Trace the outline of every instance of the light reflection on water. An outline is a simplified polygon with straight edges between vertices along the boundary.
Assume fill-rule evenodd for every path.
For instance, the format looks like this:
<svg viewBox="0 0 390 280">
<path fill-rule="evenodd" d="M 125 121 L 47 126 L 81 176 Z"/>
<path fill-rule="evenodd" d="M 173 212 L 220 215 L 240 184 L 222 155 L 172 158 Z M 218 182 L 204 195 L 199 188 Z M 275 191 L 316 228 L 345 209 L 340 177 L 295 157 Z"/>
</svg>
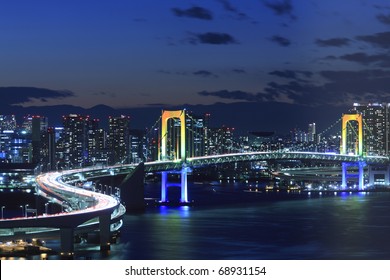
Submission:
<svg viewBox="0 0 390 280">
<path fill-rule="evenodd" d="M 287 194 L 271 192 L 249 193 L 236 192 L 236 187 L 229 187 L 229 192 L 225 193 L 223 187 L 213 187 L 217 191 L 212 191 L 201 185 L 198 190 L 193 188 L 190 197 L 196 201 L 194 206 L 171 207 L 165 206 L 148 208 L 143 214 L 129 214 L 124 217 L 124 223 L 118 243 L 111 246 L 111 251 L 107 254 L 101 254 L 97 245 L 76 246 L 76 257 L 96 259 L 161 259 L 165 260 L 176 259 L 293 259 L 390 259 L 390 193 L 346 193 L 323 192 L 321 196 L 316 192 L 297 194 Z"/>
<path fill-rule="evenodd" d="M 333 193 L 313 198 L 313 192 L 309 198 L 288 200 L 263 199 L 246 203 L 203 207 L 163 207 L 152 209 L 141 215 L 127 215 L 121 235 L 121 244 L 112 249 L 125 259 L 390 259 L 390 241 L 386 238 L 390 233 L 390 193 L 368 193 L 339 195 L 335 197 Z"/>
</svg>

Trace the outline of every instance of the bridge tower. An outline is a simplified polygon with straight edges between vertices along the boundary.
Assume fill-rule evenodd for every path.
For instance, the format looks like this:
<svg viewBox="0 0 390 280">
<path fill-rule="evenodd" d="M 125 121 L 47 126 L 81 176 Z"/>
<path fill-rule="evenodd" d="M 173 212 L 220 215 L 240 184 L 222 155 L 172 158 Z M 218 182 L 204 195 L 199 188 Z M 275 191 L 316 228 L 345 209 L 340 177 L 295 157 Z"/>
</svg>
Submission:
<svg viewBox="0 0 390 280">
<path fill-rule="evenodd" d="M 162 161 L 168 160 L 172 160 L 167 158 L 168 125 L 168 119 L 180 119 L 180 149 L 175 153 L 175 157 L 173 160 L 178 161 L 179 160 L 183 162 L 181 171 L 163 171 L 161 178 L 161 202 L 164 203 L 168 202 L 167 197 L 167 191 L 168 187 L 175 186 L 179 186 L 181 189 L 181 194 L 180 203 L 188 203 L 187 182 L 187 173 L 191 170 L 185 165 L 186 157 L 186 114 L 185 110 L 180 110 L 170 111 L 164 110 L 162 111 L 161 126 L 161 145 L 159 145 L 158 155 L 158 159 Z M 181 179 L 179 183 L 170 183 L 168 180 L 168 174 L 180 174 Z"/>
<path fill-rule="evenodd" d="M 343 155 L 347 154 L 347 124 L 352 121 L 356 121 L 358 124 L 358 137 L 357 142 L 358 140 L 357 147 L 357 152 L 356 150 L 357 155 L 362 156 L 363 154 L 363 126 L 362 115 L 360 114 L 343 114 L 342 119 L 342 135 L 341 139 L 340 154 L 344 154 Z"/>
<path fill-rule="evenodd" d="M 356 121 L 358 125 L 357 141 L 356 146 L 355 154 L 362 158 L 363 154 L 363 122 L 361 114 L 343 114 L 342 119 L 342 132 L 340 150 L 340 154 L 345 155 L 347 154 L 347 125 L 352 121 Z M 364 187 L 364 170 L 365 162 L 361 159 L 356 163 L 352 163 L 342 162 L 342 188 L 345 189 L 347 185 L 348 178 L 357 177 L 358 181 L 358 189 L 363 191 Z M 348 173 L 348 167 L 352 167 L 358 167 L 358 173 Z"/>
</svg>

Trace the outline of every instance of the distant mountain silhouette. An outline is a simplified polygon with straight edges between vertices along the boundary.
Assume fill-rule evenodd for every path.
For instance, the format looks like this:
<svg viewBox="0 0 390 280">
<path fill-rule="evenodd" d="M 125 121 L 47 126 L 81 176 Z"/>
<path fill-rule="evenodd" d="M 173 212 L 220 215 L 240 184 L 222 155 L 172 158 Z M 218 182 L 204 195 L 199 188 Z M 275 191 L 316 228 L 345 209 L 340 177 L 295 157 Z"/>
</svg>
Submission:
<svg viewBox="0 0 390 280">
<path fill-rule="evenodd" d="M 49 117 L 49 124 L 53 126 L 62 126 L 62 115 L 77 114 L 89 115 L 93 118 L 99 118 L 103 127 L 107 128 L 108 117 L 112 116 L 129 115 L 131 122 L 131 128 L 137 129 L 150 128 L 158 119 L 161 114 L 162 109 L 172 110 L 176 110 L 185 108 L 197 115 L 201 115 L 207 113 L 211 113 L 210 126 L 218 127 L 223 125 L 236 128 L 239 132 L 262 131 L 274 131 L 277 133 L 286 133 L 294 128 L 299 128 L 306 131 L 309 123 L 317 122 L 317 131 L 319 132 L 332 124 L 341 117 L 342 113 L 347 113 L 349 108 L 345 107 L 324 106 L 318 107 L 311 107 L 282 103 L 266 103 L 241 102 L 228 104 L 222 103 L 218 103 L 211 105 L 193 105 L 185 104 L 181 106 L 164 107 L 122 108 L 116 109 L 103 104 L 95 106 L 91 108 L 86 108 L 70 105 L 42 106 L 27 107 L 15 106 L 0 106 L 0 114 L 16 114 L 19 123 L 26 114 L 38 115 L 43 115 Z"/>
</svg>

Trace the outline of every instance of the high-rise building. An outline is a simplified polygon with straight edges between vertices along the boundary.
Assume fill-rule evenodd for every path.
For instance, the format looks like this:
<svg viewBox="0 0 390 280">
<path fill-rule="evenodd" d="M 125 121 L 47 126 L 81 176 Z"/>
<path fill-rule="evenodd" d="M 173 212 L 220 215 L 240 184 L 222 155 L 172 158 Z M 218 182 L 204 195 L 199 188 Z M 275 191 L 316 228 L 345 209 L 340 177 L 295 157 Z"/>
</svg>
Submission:
<svg viewBox="0 0 390 280">
<path fill-rule="evenodd" d="M 41 163 L 43 157 L 42 153 L 43 143 L 42 138 L 46 136 L 43 135 L 47 132 L 48 125 L 48 121 L 47 117 L 39 116 L 32 116 L 31 121 L 31 130 L 32 152 L 32 162 L 35 163 Z"/>
<path fill-rule="evenodd" d="M 41 156 L 42 168 L 47 171 L 54 170 L 57 168 L 56 161 L 56 147 L 55 132 L 55 128 L 51 127 L 49 127 L 45 133 L 42 133 L 42 141 Z"/>
<path fill-rule="evenodd" d="M 206 137 L 205 117 L 201 116 L 191 115 L 193 114 L 187 114 L 186 123 L 186 153 L 187 157 L 196 157 L 205 155 L 205 135 Z"/>
<path fill-rule="evenodd" d="M 316 139 L 316 124 L 314 123 L 310 123 L 308 126 L 308 141 L 310 142 L 314 142 Z"/>
<path fill-rule="evenodd" d="M 234 135 L 234 128 L 224 127 L 220 127 L 222 128 L 210 129 L 210 144 L 208 147 L 207 155 L 213 155 L 231 153 L 234 151 L 234 143 L 233 139 Z"/>
<path fill-rule="evenodd" d="M 31 133 L 32 131 L 32 121 L 33 117 L 30 115 L 28 115 L 23 117 L 23 122 L 21 126 L 21 128 L 25 131 L 27 132 L 25 133 Z"/>
<path fill-rule="evenodd" d="M 0 130 L 16 130 L 17 126 L 16 118 L 15 115 L 0 115 Z"/>
<path fill-rule="evenodd" d="M 160 140 L 160 131 L 161 131 L 159 127 L 155 127 L 151 129 L 146 131 L 146 141 L 147 151 L 145 155 L 145 160 L 148 161 L 153 161 L 158 160 L 158 153 L 160 145 L 161 145 Z"/>
<path fill-rule="evenodd" d="M 389 121 L 390 121 L 389 115 L 390 111 L 390 103 L 372 103 L 364 104 L 354 103 L 350 113 L 358 113 L 362 114 L 363 118 L 363 143 L 364 151 L 369 155 L 389 155 L 389 150 L 390 143 L 389 141 L 390 125 Z M 353 134 L 353 128 L 352 131 L 350 134 Z"/>
<path fill-rule="evenodd" d="M 96 151 L 97 151 L 100 144 L 99 141 L 99 119 L 93 119 L 88 117 L 87 116 L 85 120 L 86 124 L 86 139 L 87 143 L 85 159 L 85 164 L 90 165 L 96 162 Z"/>
<path fill-rule="evenodd" d="M 146 136 L 145 131 L 136 129 L 132 129 L 131 131 L 130 129 L 130 153 L 129 151 L 130 159 L 130 163 L 138 163 L 145 160 L 147 156 Z"/>
<path fill-rule="evenodd" d="M 82 166 L 86 161 L 88 153 L 87 148 L 87 132 L 86 117 L 81 115 L 75 114 L 71 114 L 63 117 L 63 124 L 64 128 L 63 137 L 63 149 L 64 163 L 67 168 L 71 168 L 78 167 Z"/>
<path fill-rule="evenodd" d="M 91 152 L 90 156 L 90 160 L 93 165 L 98 164 L 104 164 L 102 165 L 108 164 L 109 157 L 110 155 L 110 151 L 108 147 L 108 139 L 107 133 L 104 129 L 100 128 L 98 128 L 94 133 L 94 139 L 95 144 L 94 145 L 95 147 Z"/>
<path fill-rule="evenodd" d="M 109 145 L 108 145 L 110 152 L 110 163 L 114 164 L 117 163 L 129 163 L 129 143 L 130 117 L 122 115 L 119 117 L 109 117 L 109 124 L 108 141 Z"/>
</svg>

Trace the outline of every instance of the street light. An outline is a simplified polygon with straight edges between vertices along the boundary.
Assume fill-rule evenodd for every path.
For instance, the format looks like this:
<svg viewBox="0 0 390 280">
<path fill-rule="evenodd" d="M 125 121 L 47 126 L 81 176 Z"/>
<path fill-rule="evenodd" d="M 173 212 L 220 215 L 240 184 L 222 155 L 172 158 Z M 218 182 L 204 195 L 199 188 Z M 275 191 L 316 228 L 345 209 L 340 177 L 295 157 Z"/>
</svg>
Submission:
<svg viewBox="0 0 390 280">
<path fill-rule="evenodd" d="M 2 206 L 1 209 L 1 219 L 4 219 L 4 210 L 5 206 Z"/>
<path fill-rule="evenodd" d="M 20 207 L 22 210 L 22 218 L 24 215 L 24 209 L 22 205 L 20 205 Z"/>
<path fill-rule="evenodd" d="M 45 203 L 45 213 L 47 216 L 48 212 L 48 207 L 49 203 L 47 203 L 49 202 Z"/>
<path fill-rule="evenodd" d="M 27 217 L 27 208 L 29 205 L 30 204 L 26 204 L 25 207 L 25 217 Z"/>
</svg>

